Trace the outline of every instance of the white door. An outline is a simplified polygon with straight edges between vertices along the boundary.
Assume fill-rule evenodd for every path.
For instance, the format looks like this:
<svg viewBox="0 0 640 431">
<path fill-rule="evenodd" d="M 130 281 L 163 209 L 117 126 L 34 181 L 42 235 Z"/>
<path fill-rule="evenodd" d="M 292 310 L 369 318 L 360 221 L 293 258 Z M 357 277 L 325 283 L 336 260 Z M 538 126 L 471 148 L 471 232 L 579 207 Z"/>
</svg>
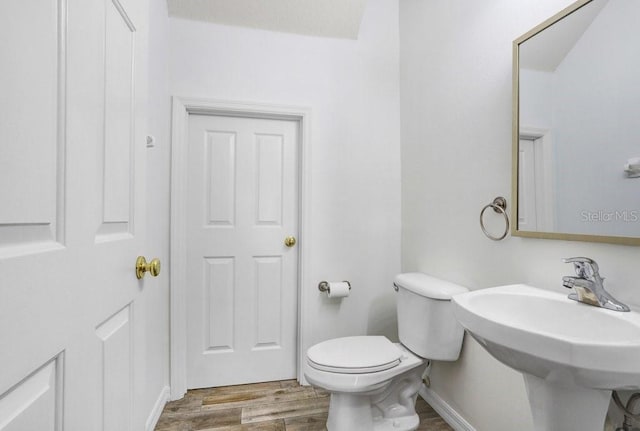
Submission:
<svg viewBox="0 0 640 431">
<path fill-rule="evenodd" d="M 134 386 L 143 358 L 144 345 L 136 302 L 146 282 L 137 282 L 133 268 L 137 254 L 143 252 L 143 213 L 144 143 L 140 108 L 144 106 L 141 53 L 145 38 L 139 34 L 146 24 L 144 2 L 122 2 L 106 0 L 25 0 L 0 2 L 0 431 L 99 431 L 141 430 L 144 422 L 134 394 L 144 392 Z"/>
<path fill-rule="evenodd" d="M 554 176 L 554 169 L 553 144 L 550 133 L 541 133 L 535 136 L 521 136 L 519 142 L 518 215 L 518 229 L 527 231 L 550 232 L 555 231 Z"/>
<path fill-rule="evenodd" d="M 518 171 L 519 175 L 518 182 L 518 229 L 526 231 L 537 231 L 537 226 L 536 171 L 536 163 L 534 139 L 519 138 L 519 167 Z"/>
<path fill-rule="evenodd" d="M 187 384 L 189 388 L 205 387 L 296 378 L 297 305 L 297 246 L 285 246 L 285 237 L 298 235 L 298 123 L 294 121 L 202 115 L 190 115 L 188 133 L 187 266 Z"/>
</svg>

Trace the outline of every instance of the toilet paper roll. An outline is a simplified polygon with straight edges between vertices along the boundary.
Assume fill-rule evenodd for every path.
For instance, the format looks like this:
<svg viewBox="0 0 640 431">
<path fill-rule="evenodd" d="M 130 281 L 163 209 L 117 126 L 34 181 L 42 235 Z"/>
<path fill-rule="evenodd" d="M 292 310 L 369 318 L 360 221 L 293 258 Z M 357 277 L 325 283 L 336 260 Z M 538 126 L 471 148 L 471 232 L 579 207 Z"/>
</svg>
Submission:
<svg viewBox="0 0 640 431">
<path fill-rule="evenodd" d="M 331 298 L 340 298 L 349 296 L 350 290 L 349 283 L 342 281 L 344 282 L 328 282 L 329 286 L 328 297 Z"/>
</svg>

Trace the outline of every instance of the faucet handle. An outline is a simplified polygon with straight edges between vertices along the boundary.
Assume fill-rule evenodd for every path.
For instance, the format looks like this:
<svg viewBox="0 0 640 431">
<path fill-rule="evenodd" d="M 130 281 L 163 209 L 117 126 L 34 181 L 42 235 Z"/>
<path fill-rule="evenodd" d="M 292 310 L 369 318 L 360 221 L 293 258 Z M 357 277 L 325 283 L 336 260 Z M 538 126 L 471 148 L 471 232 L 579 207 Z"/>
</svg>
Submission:
<svg viewBox="0 0 640 431">
<path fill-rule="evenodd" d="M 597 263 L 593 260 L 589 258 L 585 257 L 573 257 L 569 258 L 564 258 L 562 262 L 569 263 L 573 263 L 577 275 L 582 278 L 586 279 L 599 274 L 599 268 Z"/>
</svg>

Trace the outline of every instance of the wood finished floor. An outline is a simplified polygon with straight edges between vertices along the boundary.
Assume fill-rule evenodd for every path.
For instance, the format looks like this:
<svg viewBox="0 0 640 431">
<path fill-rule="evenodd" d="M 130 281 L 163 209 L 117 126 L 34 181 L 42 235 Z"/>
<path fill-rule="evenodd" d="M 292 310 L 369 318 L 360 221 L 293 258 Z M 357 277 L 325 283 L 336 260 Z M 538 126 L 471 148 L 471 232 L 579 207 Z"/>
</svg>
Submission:
<svg viewBox="0 0 640 431">
<path fill-rule="evenodd" d="M 171 402 L 166 405 L 154 431 L 324 431 L 329 401 L 328 392 L 308 386 L 301 386 L 294 380 L 271 382 L 204 389 L 190 390 L 183 399 Z M 420 417 L 420 426 L 417 431 L 454 431 L 425 401 L 419 397 L 415 408 Z"/>
</svg>

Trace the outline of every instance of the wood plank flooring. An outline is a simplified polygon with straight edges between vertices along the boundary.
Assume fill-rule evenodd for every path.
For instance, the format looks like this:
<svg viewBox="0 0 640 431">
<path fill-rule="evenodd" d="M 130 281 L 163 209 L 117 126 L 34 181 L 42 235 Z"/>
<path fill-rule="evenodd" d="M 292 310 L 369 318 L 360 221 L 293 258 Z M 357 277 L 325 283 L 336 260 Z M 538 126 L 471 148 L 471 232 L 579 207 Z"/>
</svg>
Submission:
<svg viewBox="0 0 640 431">
<path fill-rule="evenodd" d="M 294 380 L 271 382 L 204 389 L 190 390 L 183 399 L 171 402 L 166 405 L 154 431 L 324 431 L 329 403 L 328 392 L 308 386 L 301 386 Z M 418 431 L 454 431 L 425 401 L 418 397 L 416 408 L 421 420 Z"/>
</svg>

